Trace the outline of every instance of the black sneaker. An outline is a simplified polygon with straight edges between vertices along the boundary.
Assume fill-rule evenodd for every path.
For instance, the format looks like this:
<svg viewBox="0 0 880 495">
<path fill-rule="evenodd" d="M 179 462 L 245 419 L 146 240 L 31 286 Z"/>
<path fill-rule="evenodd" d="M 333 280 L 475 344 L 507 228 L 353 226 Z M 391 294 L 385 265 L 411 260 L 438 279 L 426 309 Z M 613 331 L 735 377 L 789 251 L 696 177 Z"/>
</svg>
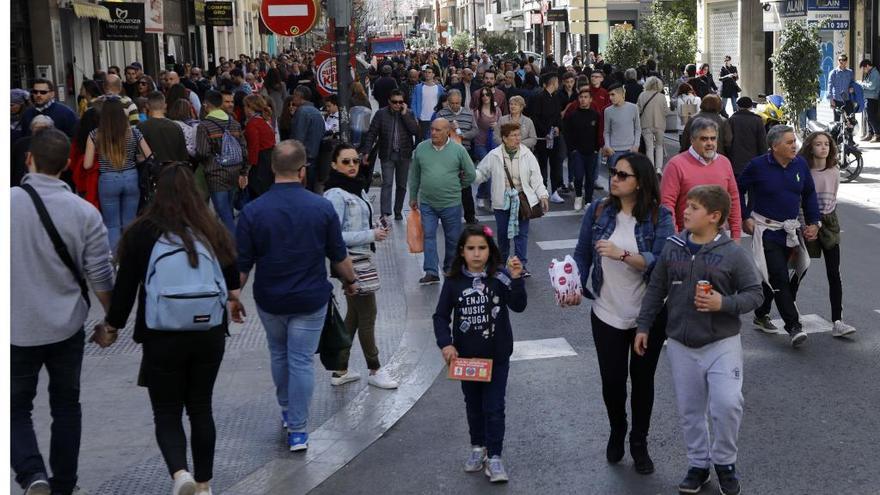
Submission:
<svg viewBox="0 0 880 495">
<path fill-rule="evenodd" d="M 805 331 L 801 327 L 797 327 L 789 331 L 791 345 L 796 348 L 800 346 L 805 343 L 808 337 Z"/>
<path fill-rule="evenodd" d="M 37 473 L 31 477 L 30 481 L 29 481 L 24 493 L 26 495 L 50 495 L 52 490 L 46 475 L 43 473 Z"/>
<path fill-rule="evenodd" d="M 431 274 L 427 274 L 419 280 L 419 284 L 423 286 L 437 284 L 440 282 L 439 276 Z"/>
<path fill-rule="evenodd" d="M 403 217 L 402 213 L 398 212 L 395 212 L 394 215 L 394 219 L 397 220 L 402 220 L 403 218 Z"/>
<path fill-rule="evenodd" d="M 612 430 L 606 447 L 606 456 L 608 463 L 615 464 L 621 461 L 624 455 L 625 451 L 626 430 L 624 429 L 621 431 Z"/>
<path fill-rule="evenodd" d="M 634 461 L 634 468 L 637 473 L 645 475 L 653 473 L 655 469 L 654 464 L 648 452 L 646 440 L 635 440 L 630 439 L 630 453 Z"/>
<path fill-rule="evenodd" d="M 772 322 L 769 315 L 765 315 L 761 316 L 755 315 L 753 320 L 753 324 L 760 330 L 766 333 L 774 333 L 778 329 Z"/>
<path fill-rule="evenodd" d="M 735 465 L 717 465 L 716 463 L 715 468 L 721 493 L 723 495 L 739 495 L 741 492 L 741 486 L 738 478 L 736 474 Z"/>
<path fill-rule="evenodd" d="M 707 484 L 710 480 L 710 473 L 709 469 L 690 467 L 685 477 L 678 487 L 679 492 L 692 494 L 699 493 L 703 486 Z"/>
</svg>

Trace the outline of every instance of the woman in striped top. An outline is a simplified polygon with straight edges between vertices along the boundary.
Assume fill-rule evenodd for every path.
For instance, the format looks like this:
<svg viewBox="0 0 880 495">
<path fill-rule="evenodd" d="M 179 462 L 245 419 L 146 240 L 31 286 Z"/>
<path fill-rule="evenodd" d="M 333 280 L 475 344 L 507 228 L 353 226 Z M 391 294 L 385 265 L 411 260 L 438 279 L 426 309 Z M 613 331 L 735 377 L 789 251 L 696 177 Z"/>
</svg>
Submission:
<svg viewBox="0 0 880 495">
<path fill-rule="evenodd" d="M 90 133 L 86 146 L 83 168 L 87 170 L 92 168 L 97 161 L 99 166 L 98 195 L 104 222 L 108 230 L 109 243 L 114 253 L 123 229 L 135 219 L 140 201 L 139 177 L 136 164 L 138 154 L 148 158 L 152 153 L 149 146 L 138 129 L 129 125 L 129 121 L 122 102 L 117 98 L 106 98 L 100 106 L 100 119 L 98 127 Z"/>
</svg>

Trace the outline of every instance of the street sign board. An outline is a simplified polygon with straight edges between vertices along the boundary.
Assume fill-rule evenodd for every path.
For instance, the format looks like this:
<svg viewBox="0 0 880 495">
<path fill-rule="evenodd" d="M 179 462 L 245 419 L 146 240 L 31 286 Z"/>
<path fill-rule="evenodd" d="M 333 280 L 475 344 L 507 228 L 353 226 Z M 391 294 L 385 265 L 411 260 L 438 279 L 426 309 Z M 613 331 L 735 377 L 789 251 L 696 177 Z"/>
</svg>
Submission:
<svg viewBox="0 0 880 495">
<path fill-rule="evenodd" d="M 260 9 L 261 17 L 266 26 L 274 33 L 285 36 L 300 36 L 309 32 L 314 26 L 319 16 L 320 6 L 317 0 L 263 0 Z"/>
<path fill-rule="evenodd" d="M 545 22 L 568 22 L 568 11 L 564 9 L 553 9 L 547 11 Z"/>
<path fill-rule="evenodd" d="M 233 2 L 229 1 L 210 1 L 204 3 L 204 18 L 207 26 L 234 26 L 233 15 Z"/>
<path fill-rule="evenodd" d="M 314 59 L 315 67 L 315 81 L 318 92 L 324 97 L 337 93 L 337 87 L 338 81 L 336 65 L 336 54 L 331 43 L 327 43 L 321 49 L 316 51 Z M 356 63 L 353 53 L 349 60 L 349 66 L 352 76 L 352 80 L 355 80 L 354 68 Z"/>
<path fill-rule="evenodd" d="M 107 7 L 110 13 L 111 21 L 100 21 L 100 40 L 127 41 L 141 41 L 145 36 L 145 11 L 143 3 L 102 2 L 99 4 Z"/>
</svg>

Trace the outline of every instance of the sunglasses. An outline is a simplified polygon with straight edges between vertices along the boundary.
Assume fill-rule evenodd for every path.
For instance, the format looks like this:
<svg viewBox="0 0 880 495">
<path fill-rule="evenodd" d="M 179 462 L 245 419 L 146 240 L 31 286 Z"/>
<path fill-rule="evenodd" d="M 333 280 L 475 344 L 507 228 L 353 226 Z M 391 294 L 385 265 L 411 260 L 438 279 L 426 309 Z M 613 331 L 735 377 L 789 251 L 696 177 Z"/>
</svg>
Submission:
<svg viewBox="0 0 880 495">
<path fill-rule="evenodd" d="M 31 91 L 32 94 L 43 95 L 45 95 L 51 92 L 52 91 L 46 90 L 37 90 L 35 89 Z"/>
<path fill-rule="evenodd" d="M 344 158 L 340 160 L 343 165 L 350 165 L 352 164 L 359 165 L 361 162 L 360 158 Z"/>
<path fill-rule="evenodd" d="M 404 103 L 404 100 L 390 100 L 390 104 L 400 104 Z"/>
<path fill-rule="evenodd" d="M 631 177 L 636 177 L 636 174 L 632 174 L 622 171 L 618 170 L 615 168 L 611 168 L 609 171 L 611 176 L 616 177 L 620 181 L 624 181 Z"/>
</svg>

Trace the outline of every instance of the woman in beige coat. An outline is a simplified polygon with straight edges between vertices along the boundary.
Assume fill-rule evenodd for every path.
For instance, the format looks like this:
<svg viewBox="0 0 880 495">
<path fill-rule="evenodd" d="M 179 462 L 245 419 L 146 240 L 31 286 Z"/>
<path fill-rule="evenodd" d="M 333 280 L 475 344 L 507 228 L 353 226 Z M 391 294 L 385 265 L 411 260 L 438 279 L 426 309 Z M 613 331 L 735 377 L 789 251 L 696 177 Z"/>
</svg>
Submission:
<svg viewBox="0 0 880 495">
<path fill-rule="evenodd" d="M 639 108 L 642 134 L 645 144 L 645 154 L 651 161 L 658 173 L 662 170 L 664 155 L 664 139 L 666 124 L 666 114 L 668 110 L 668 106 L 664 92 L 662 80 L 652 76 L 647 79 L 644 86 L 644 91 L 639 95 L 637 103 Z"/>
</svg>

